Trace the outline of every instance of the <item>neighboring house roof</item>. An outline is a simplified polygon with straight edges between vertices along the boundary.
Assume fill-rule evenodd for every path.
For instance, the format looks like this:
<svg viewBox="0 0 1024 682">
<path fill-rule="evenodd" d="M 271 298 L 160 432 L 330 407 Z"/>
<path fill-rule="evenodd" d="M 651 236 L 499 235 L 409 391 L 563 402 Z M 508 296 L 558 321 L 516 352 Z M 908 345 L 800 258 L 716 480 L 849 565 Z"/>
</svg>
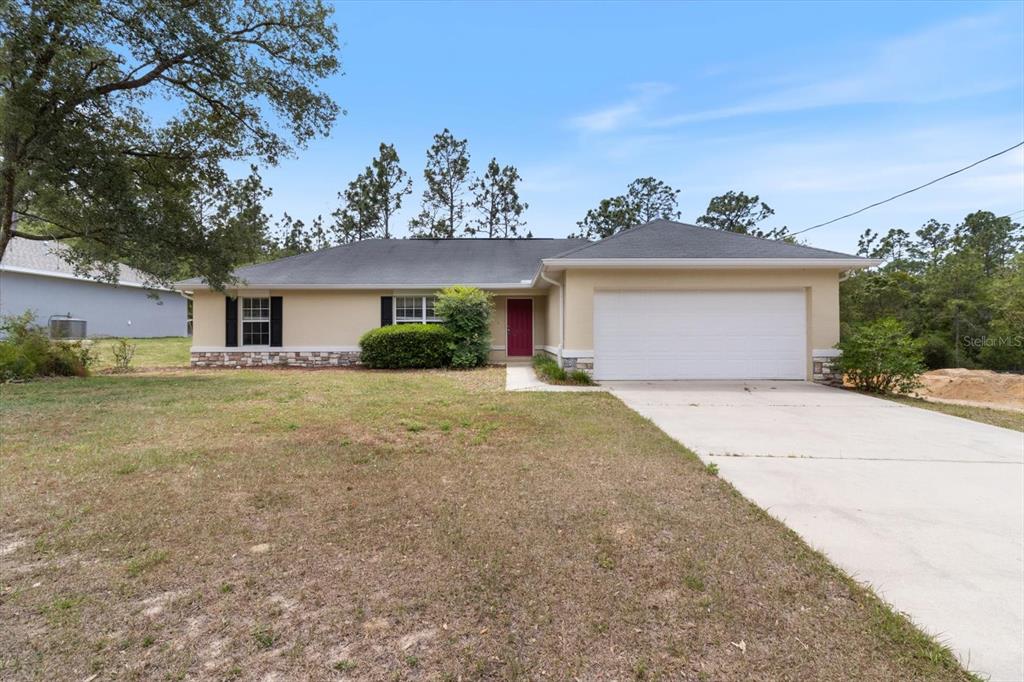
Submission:
<svg viewBox="0 0 1024 682">
<path fill-rule="evenodd" d="M 99 272 L 88 273 L 93 276 L 77 274 L 72 265 L 60 256 L 60 251 L 67 248 L 59 243 L 26 239 L 15 237 L 9 242 L 0 265 L 0 270 L 19 273 L 113 284 L 100 278 Z M 121 286 L 138 287 L 165 290 L 161 287 L 147 286 L 147 278 L 144 274 L 125 265 L 120 265 L 117 284 Z"/>
<path fill-rule="evenodd" d="M 570 252 L 561 254 L 558 259 L 638 258 L 647 259 L 695 259 L 699 258 L 726 259 L 786 258 L 791 259 L 849 259 L 854 262 L 862 260 L 857 256 L 775 240 L 762 238 L 661 219 L 624 231 L 603 240 L 586 244 Z"/>
<path fill-rule="evenodd" d="M 557 270 L 573 267 L 710 267 L 752 268 L 821 267 L 847 269 L 872 266 L 878 262 L 841 253 L 664 220 L 657 220 L 630 229 L 598 242 L 575 239 L 458 239 L 424 240 L 416 239 L 366 240 L 238 269 L 233 274 L 250 288 L 429 288 L 463 284 L 492 288 L 525 288 L 537 285 L 542 268 Z M 199 277 L 176 283 L 177 289 L 205 288 L 206 284 Z"/>
<path fill-rule="evenodd" d="M 482 286 L 527 286 L 535 276 L 542 259 L 552 257 L 585 243 L 575 239 L 410 239 L 396 240 L 372 239 L 334 247 L 237 269 L 234 275 L 251 287 L 295 287 L 300 286 L 354 288 L 393 287 L 430 287 L 463 284 Z M 196 278 L 177 283 L 178 288 L 204 285 L 201 279 Z"/>
</svg>

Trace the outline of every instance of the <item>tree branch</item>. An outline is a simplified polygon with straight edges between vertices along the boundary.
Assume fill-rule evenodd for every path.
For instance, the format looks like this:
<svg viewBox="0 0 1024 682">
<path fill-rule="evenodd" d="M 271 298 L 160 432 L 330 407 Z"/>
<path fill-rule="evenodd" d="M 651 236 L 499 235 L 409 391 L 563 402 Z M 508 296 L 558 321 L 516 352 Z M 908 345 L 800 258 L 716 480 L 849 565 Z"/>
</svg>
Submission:
<svg viewBox="0 0 1024 682">
<path fill-rule="evenodd" d="M 57 235 L 40 235 L 24 232 L 17 230 L 11 230 L 12 236 L 38 241 L 62 240 L 72 238 L 86 236 L 81 233 L 66 225 L 54 221 L 38 215 L 15 209 L 13 212 L 22 217 L 47 223 L 65 231 L 65 234 Z M 105 230 L 99 229 L 94 232 L 102 232 Z"/>
<path fill-rule="evenodd" d="M 136 78 L 129 78 L 99 86 L 90 90 L 90 94 L 96 96 L 102 96 L 116 91 L 136 89 L 147 85 L 159 77 L 170 68 L 179 64 L 189 57 L 188 53 L 182 53 L 170 59 L 160 62 L 144 75 Z"/>
</svg>

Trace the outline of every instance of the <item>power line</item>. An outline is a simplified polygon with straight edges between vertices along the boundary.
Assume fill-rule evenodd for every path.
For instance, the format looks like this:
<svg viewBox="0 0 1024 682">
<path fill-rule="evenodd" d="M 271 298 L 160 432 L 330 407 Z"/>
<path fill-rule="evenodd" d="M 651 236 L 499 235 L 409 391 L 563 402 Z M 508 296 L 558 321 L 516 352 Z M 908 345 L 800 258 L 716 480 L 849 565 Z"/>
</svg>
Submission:
<svg viewBox="0 0 1024 682">
<path fill-rule="evenodd" d="M 794 236 L 828 225 L 853 216 L 924 188 L 972 168 L 985 162 L 1024 146 L 1024 140 L 1014 145 L 940 177 L 923 184 L 890 197 L 828 221 L 791 233 Z"/>
</svg>

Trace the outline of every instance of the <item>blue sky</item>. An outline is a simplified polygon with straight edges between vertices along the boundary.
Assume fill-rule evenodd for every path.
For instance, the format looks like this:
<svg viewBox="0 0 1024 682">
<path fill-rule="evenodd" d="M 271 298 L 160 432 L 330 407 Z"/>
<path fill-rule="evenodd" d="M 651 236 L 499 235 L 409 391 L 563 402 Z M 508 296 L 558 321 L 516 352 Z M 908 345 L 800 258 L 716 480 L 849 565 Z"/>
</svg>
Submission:
<svg viewBox="0 0 1024 682">
<path fill-rule="evenodd" d="M 395 144 L 415 187 L 397 220 L 402 227 L 419 209 L 425 153 L 433 134 L 446 127 L 468 140 L 474 171 L 480 172 L 492 156 L 521 170 L 529 227 L 536 236 L 564 237 L 599 199 L 623 192 L 630 180 L 651 174 L 679 188 L 683 219 L 691 222 L 704 211 L 710 197 L 732 189 L 758 195 L 776 210 L 775 224 L 801 229 L 902 191 L 1024 140 L 1024 3 L 856 3 L 795 4 L 538 3 L 336 4 L 344 72 L 324 85 L 346 111 L 328 139 L 320 139 L 263 174 L 274 193 L 267 210 L 308 220 L 337 206 L 336 193 L 370 161 L 381 141 Z M 1007 214 L 1024 210 L 1024 152 L 1018 150 L 933 187 L 805 236 L 811 245 L 851 251 L 863 229 L 915 228 L 931 217 L 954 223 L 973 210 L 985 209 Z"/>
</svg>

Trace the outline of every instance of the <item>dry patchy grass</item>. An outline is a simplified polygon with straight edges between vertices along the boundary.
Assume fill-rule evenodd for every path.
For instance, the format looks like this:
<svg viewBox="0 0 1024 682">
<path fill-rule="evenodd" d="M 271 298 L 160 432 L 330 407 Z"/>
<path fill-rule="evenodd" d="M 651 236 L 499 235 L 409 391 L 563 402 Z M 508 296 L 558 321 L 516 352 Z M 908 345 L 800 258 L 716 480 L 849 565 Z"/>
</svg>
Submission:
<svg viewBox="0 0 1024 682">
<path fill-rule="evenodd" d="M 1006 409 L 998 409 L 978 406 L 936 402 L 916 397 L 902 396 L 872 396 L 880 397 L 914 407 L 931 410 L 979 422 L 1013 430 L 1024 432 L 1024 412 Z"/>
<path fill-rule="evenodd" d="M 472 372 L 220 371 L 98 377 L 3 387 L 0 534 L 0 677 L 7 679 L 106 678 L 529 679 L 849 680 L 966 679 L 950 655 L 700 465 L 695 457 L 608 394 L 505 393 L 501 369 Z"/>
</svg>

